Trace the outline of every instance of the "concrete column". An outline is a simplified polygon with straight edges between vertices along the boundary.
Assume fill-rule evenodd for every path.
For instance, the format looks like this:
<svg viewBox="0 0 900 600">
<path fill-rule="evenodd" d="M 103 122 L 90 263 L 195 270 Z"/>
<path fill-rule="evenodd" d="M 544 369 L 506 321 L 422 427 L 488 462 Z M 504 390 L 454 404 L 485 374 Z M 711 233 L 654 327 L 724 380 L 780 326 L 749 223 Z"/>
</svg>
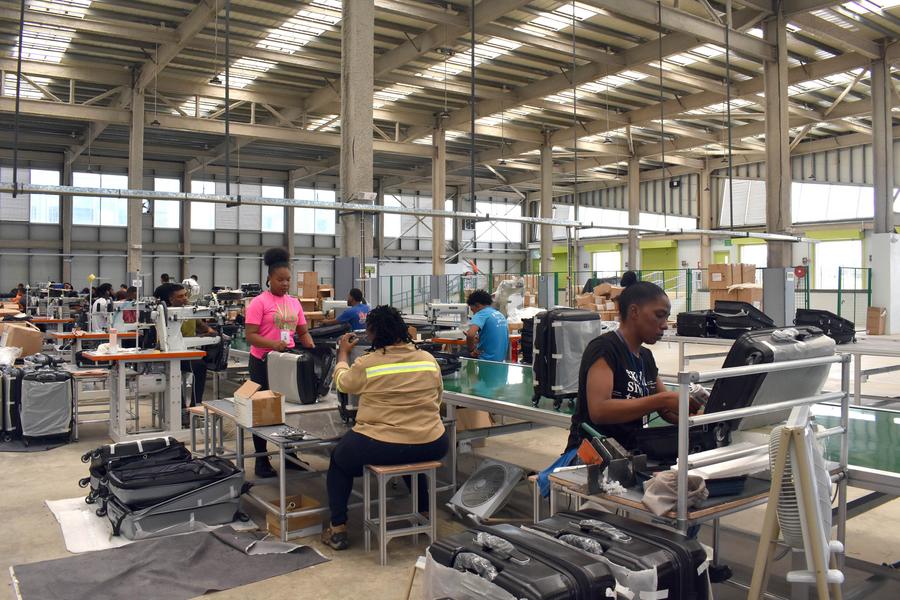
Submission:
<svg viewBox="0 0 900 600">
<path fill-rule="evenodd" d="M 890 73 L 890 63 L 883 59 L 872 62 L 870 68 L 872 103 L 872 117 L 875 205 L 874 233 L 888 233 L 894 231 L 894 217 L 893 213 L 894 191 L 892 118 L 891 114 L 893 85 Z"/>
<path fill-rule="evenodd" d="M 714 225 L 712 201 L 711 174 L 711 169 L 705 168 L 698 173 L 698 193 L 699 229 L 712 229 Z M 700 235 L 700 268 L 706 270 L 712 262 L 711 243 L 711 238 L 707 235 Z M 703 282 L 709 284 L 705 280 L 705 275 Z"/>
<path fill-rule="evenodd" d="M 628 224 L 634 226 L 639 225 L 640 217 L 640 162 L 638 158 L 630 158 L 628 165 L 627 185 L 628 199 Z M 635 231 L 628 231 L 627 258 L 627 267 L 631 270 L 641 270 L 640 259 L 639 234 Z"/>
<path fill-rule="evenodd" d="M 80 290 L 82 286 L 72 282 L 72 237 L 73 215 L 73 197 L 69 195 L 60 196 L 60 220 L 62 243 L 61 254 L 62 252 L 61 269 L 62 282 L 72 283 L 75 288 Z M 61 179 L 61 186 L 73 186 L 73 171 L 69 152 L 67 151 L 64 157 Z"/>
<path fill-rule="evenodd" d="M 342 14 L 341 113 L 341 151 L 340 178 L 341 200 L 347 201 L 361 193 L 371 193 L 373 189 L 373 109 L 374 29 L 374 0 L 355 0 L 343 3 Z M 360 258 L 360 269 L 364 268 L 365 257 L 374 255 L 371 245 L 371 217 L 349 214 L 341 216 L 342 256 Z"/>
<path fill-rule="evenodd" d="M 552 146 L 549 140 L 549 132 L 545 132 L 545 139 L 540 152 L 541 161 L 540 212 L 540 218 L 552 218 L 553 214 L 552 200 L 553 196 L 553 175 Z M 552 267 L 553 227 L 542 223 L 540 227 L 540 270 L 542 274 L 550 274 Z"/>
<path fill-rule="evenodd" d="M 763 26 L 765 40 L 776 46 L 778 61 L 764 63 L 765 108 L 766 122 L 766 229 L 768 233 L 785 233 L 792 225 L 791 204 L 791 179 L 788 98 L 788 64 L 785 17 L 782 11 L 768 19 Z M 768 242 L 768 267 L 790 267 L 793 262 L 791 242 Z"/>
<path fill-rule="evenodd" d="M 295 255 L 295 207 L 285 207 L 285 221 L 284 246 L 293 260 Z M 285 198 L 290 199 L 295 199 L 295 191 L 294 181 L 291 172 L 288 172 L 285 193 Z"/>
<path fill-rule="evenodd" d="M 191 201 L 183 200 L 180 206 L 180 225 L 181 251 L 182 257 L 180 263 L 182 281 L 191 275 L 190 256 L 192 252 L 191 243 Z M 182 191 L 190 194 L 192 186 L 192 175 L 186 164 L 182 176 Z"/>
<path fill-rule="evenodd" d="M 433 209 L 438 210 L 443 210 L 446 196 L 446 154 L 445 131 L 439 116 L 438 122 L 432 131 L 432 187 Z M 432 218 L 432 275 L 445 275 L 445 258 L 444 254 L 445 242 L 445 218 Z"/>
<path fill-rule="evenodd" d="M 144 114 L 144 93 L 132 93 L 131 128 L 129 142 L 128 184 L 130 189 L 144 189 L 143 170 Z M 126 273 L 139 273 L 142 269 L 143 199 L 128 199 L 127 240 L 127 252 Z"/>
</svg>

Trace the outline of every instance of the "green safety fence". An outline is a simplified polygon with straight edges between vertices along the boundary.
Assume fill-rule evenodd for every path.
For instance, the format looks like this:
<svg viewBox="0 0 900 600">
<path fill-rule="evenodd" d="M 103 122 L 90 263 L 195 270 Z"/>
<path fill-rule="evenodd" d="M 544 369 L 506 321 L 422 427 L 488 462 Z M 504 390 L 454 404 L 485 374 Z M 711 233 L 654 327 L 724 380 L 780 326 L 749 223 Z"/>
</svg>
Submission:
<svg viewBox="0 0 900 600">
<path fill-rule="evenodd" d="M 872 305 L 872 269 L 852 267 L 838 267 L 838 282 L 836 308 L 836 314 L 859 324 L 864 324 L 866 320 L 868 307 Z"/>
</svg>

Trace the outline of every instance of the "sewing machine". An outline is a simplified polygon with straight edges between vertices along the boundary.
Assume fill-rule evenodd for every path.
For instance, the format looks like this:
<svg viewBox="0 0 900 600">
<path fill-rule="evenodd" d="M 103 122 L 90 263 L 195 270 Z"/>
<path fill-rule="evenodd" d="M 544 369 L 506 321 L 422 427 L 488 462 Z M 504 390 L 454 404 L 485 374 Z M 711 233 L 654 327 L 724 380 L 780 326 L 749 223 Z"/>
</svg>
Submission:
<svg viewBox="0 0 900 600">
<path fill-rule="evenodd" d="M 425 313 L 428 320 L 432 325 L 436 325 L 439 319 L 451 318 L 458 321 L 460 327 L 464 327 L 468 323 L 469 317 L 469 309 L 466 303 L 439 303 L 434 302 L 427 303 Z"/>
<path fill-rule="evenodd" d="M 327 316 L 331 311 L 335 311 L 332 318 L 337 318 L 342 312 L 348 308 L 348 303 L 344 300 L 334 300 L 324 299 L 322 302 L 322 311 Z"/>
<path fill-rule="evenodd" d="M 216 304 L 206 307 L 195 306 L 175 307 L 169 307 L 163 303 L 157 303 L 150 313 L 156 329 L 158 345 L 161 351 L 166 352 L 184 351 L 210 345 L 219 344 L 220 336 L 209 336 L 183 337 L 181 330 L 182 325 L 185 321 L 195 319 L 221 321 L 224 310 Z"/>
</svg>

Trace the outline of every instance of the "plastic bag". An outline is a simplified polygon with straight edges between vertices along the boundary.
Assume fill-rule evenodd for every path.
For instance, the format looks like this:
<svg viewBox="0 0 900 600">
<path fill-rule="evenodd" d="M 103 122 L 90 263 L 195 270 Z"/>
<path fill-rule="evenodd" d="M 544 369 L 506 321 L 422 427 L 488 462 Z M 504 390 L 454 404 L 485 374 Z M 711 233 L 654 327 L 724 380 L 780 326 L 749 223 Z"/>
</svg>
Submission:
<svg viewBox="0 0 900 600">
<path fill-rule="evenodd" d="M 513 595 L 487 580 L 471 572 L 461 571 L 441 565 L 434 560 L 426 550 L 426 561 L 422 596 L 423 600 L 438 600 L 444 598 L 452 598 L 456 600 L 517 600 Z"/>
<path fill-rule="evenodd" d="M 9 347 L 0 347 L 0 366 L 13 366 L 17 358 L 21 355 L 22 350 L 20 347 L 13 346 Z"/>
</svg>

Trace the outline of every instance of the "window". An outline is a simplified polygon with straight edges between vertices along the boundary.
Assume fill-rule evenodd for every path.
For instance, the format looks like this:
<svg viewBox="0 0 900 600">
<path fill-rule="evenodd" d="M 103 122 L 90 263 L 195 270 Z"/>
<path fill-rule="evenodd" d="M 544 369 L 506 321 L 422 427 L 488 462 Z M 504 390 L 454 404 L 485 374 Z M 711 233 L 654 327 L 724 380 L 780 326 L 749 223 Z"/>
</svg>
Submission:
<svg viewBox="0 0 900 600">
<path fill-rule="evenodd" d="M 418 219 L 412 215 L 384 214 L 384 234 L 386 238 L 412 238 L 429 239 L 433 237 L 432 230 L 432 218 L 426 218 Z M 385 206 L 401 208 L 412 208 L 431 209 L 433 205 L 432 197 L 407 194 L 399 195 L 385 195 Z M 444 219 L 444 241 L 453 241 L 453 220 Z M 453 200 L 446 200 L 443 210 L 453 212 Z"/>
<path fill-rule="evenodd" d="M 196 201 L 192 201 L 191 206 L 191 228 L 195 230 L 215 230 L 215 212 L 216 204 L 211 202 Z M 213 195 L 217 194 L 217 186 L 216 182 L 210 181 L 191 181 L 191 193 Z M 223 191 L 225 186 L 221 183 Z"/>
<path fill-rule="evenodd" d="M 639 225 L 643 227 L 658 229 L 677 230 L 681 229 L 688 230 L 695 230 L 697 227 L 697 219 L 690 217 L 686 217 L 653 213 L 640 213 L 639 218 Z"/>
<path fill-rule="evenodd" d="M 592 269 L 597 275 L 597 277 L 609 277 L 617 275 L 621 268 L 621 251 L 607 251 L 603 252 L 596 252 L 592 254 Z"/>
<path fill-rule="evenodd" d="M 740 246 L 740 263 L 753 264 L 759 268 L 763 268 L 767 267 L 768 248 L 766 244 L 752 244 L 750 245 L 744 245 Z"/>
<path fill-rule="evenodd" d="M 295 233 L 326 235 L 335 235 L 335 211 L 326 209 L 295 208 Z M 306 188 L 294 188 L 294 198 L 298 199 L 322 202 L 336 202 L 336 193 L 332 190 L 317 190 Z"/>
<path fill-rule="evenodd" d="M 30 194 L 30 222 L 35 223 L 58 224 L 60 221 L 60 201 L 58 195 L 36 194 Z M 58 171 L 42 170 L 31 169 L 30 180 L 32 184 L 39 185 L 60 185 L 60 175 Z"/>
<path fill-rule="evenodd" d="M 155 228 L 161 228 L 176 229 L 180 227 L 180 211 L 181 201 L 175 200 L 154 200 L 153 205 L 153 219 Z M 154 191 L 180 193 L 181 191 L 181 183 L 179 179 L 163 178 L 154 178 Z"/>
<path fill-rule="evenodd" d="M 128 222 L 128 199 L 103 197 L 89 197 L 73 196 L 73 225 L 88 225 L 126 227 Z M 75 172 L 73 176 L 73 184 L 77 187 L 116 189 L 128 189 L 128 177 L 124 175 L 101 174 L 97 173 Z"/>
<path fill-rule="evenodd" d="M 838 241 L 820 242 L 815 244 L 813 261 L 814 275 L 814 284 L 817 289 L 838 289 L 839 267 L 849 267 L 862 268 L 862 242 L 858 240 L 848 240 L 846 241 Z M 845 283 L 849 283 L 850 278 L 845 278 Z"/>
<path fill-rule="evenodd" d="M 732 226 L 731 211 L 731 197 L 730 193 L 733 188 L 734 195 L 734 216 L 733 223 L 734 227 L 738 227 L 754 225 L 764 225 L 766 216 L 766 187 L 764 181 L 734 179 L 730 186 L 727 179 L 723 184 L 722 202 L 719 222 L 721 227 L 728 227 Z"/>
<path fill-rule="evenodd" d="M 486 242 L 511 243 L 520 244 L 522 240 L 522 225 L 516 222 L 486 221 L 477 221 L 476 226 L 476 240 Z M 501 216 L 522 217 L 522 211 L 521 204 L 511 204 L 487 202 L 476 202 L 476 212 L 496 217 Z"/>
<path fill-rule="evenodd" d="M 285 228 L 284 220 L 285 218 L 285 209 L 280 206 L 267 206 L 263 205 L 261 208 L 261 231 L 268 232 L 283 233 Z M 262 185 L 261 192 L 263 197 L 274 198 L 284 198 L 284 188 L 281 186 L 274 186 Z"/>
</svg>

